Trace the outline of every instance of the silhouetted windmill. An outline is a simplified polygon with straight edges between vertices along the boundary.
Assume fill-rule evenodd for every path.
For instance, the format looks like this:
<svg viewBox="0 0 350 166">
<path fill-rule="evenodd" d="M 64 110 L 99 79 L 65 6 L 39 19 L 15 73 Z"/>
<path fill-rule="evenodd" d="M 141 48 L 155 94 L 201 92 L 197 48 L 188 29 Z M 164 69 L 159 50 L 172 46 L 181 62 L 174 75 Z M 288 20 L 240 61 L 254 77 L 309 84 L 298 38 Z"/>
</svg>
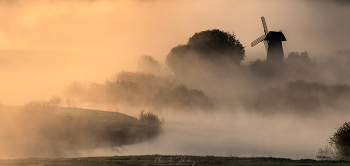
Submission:
<svg viewBox="0 0 350 166">
<path fill-rule="evenodd" d="M 253 47 L 259 43 L 263 41 L 264 41 L 266 52 L 267 50 L 267 57 L 266 62 L 272 64 L 270 63 L 278 65 L 279 64 L 283 64 L 284 58 L 284 54 L 282 46 L 282 41 L 286 41 L 286 39 L 282 31 L 277 32 L 275 31 L 268 31 L 265 19 L 264 17 L 261 17 L 262 22 L 265 34 L 255 40 L 251 43 L 252 48 Z"/>
</svg>

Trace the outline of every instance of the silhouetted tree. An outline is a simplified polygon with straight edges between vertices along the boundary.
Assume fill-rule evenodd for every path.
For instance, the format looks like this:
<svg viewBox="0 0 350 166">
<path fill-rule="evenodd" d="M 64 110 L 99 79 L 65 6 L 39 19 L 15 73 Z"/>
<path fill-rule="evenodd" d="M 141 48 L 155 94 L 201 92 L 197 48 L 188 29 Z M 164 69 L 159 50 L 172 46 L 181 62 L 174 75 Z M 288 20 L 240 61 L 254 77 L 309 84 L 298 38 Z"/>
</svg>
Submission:
<svg viewBox="0 0 350 166">
<path fill-rule="evenodd" d="M 182 71 L 186 71 L 192 67 L 197 67 L 204 63 L 211 65 L 219 66 L 226 62 L 231 62 L 235 64 L 239 64 L 243 61 L 245 56 L 245 52 L 244 48 L 240 42 L 235 37 L 234 33 L 225 32 L 217 29 L 208 30 L 196 33 L 190 38 L 186 45 L 181 45 L 174 47 L 168 55 L 166 59 L 166 63 L 172 68 L 175 73 L 178 73 Z"/>
<path fill-rule="evenodd" d="M 350 156 L 350 122 L 346 122 L 339 128 L 338 128 L 336 132 L 330 137 L 330 141 L 329 143 L 335 147 L 337 151 L 338 158 L 349 158 Z"/>
</svg>

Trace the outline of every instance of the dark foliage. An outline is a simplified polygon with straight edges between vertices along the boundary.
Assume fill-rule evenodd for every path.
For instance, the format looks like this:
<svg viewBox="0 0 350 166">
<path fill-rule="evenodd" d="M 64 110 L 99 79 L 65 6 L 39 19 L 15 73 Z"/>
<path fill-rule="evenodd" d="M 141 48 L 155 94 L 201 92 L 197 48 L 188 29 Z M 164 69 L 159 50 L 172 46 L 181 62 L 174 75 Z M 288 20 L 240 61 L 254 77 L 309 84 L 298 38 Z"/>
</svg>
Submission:
<svg viewBox="0 0 350 166">
<path fill-rule="evenodd" d="M 157 128 L 161 127 L 164 123 L 164 120 L 159 118 L 158 115 L 155 114 L 149 111 L 150 112 L 146 112 L 142 110 L 141 110 L 139 114 L 138 120 L 142 122 L 146 122 L 148 124 Z"/>
<path fill-rule="evenodd" d="M 208 30 L 196 33 L 191 37 L 186 45 L 181 45 L 174 47 L 168 55 L 166 59 L 167 64 L 171 67 L 176 74 L 185 74 L 187 70 L 197 67 L 201 67 L 208 64 L 214 65 L 218 68 L 225 61 L 229 61 L 235 64 L 240 64 L 240 62 L 244 60 L 245 55 L 245 51 L 242 45 L 235 37 L 233 33 L 226 32 L 216 29 Z"/>
<path fill-rule="evenodd" d="M 330 141 L 329 143 L 336 148 L 338 157 L 343 159 L 345 158 L 349 159 L 350 157 L 350 122 L 346 122 L 339 128 L 338 128 L 336 132 L 330 137 Z"/>
</svg>

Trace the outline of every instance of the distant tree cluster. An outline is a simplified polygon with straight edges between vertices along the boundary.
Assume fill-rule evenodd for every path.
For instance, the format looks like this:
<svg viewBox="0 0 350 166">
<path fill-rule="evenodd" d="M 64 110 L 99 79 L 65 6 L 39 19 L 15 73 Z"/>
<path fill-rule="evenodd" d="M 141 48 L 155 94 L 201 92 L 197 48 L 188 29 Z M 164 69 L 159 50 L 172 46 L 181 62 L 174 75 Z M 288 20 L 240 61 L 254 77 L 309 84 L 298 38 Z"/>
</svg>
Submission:
<svg viewBox="0 0 350 166">
<path fill-rule="evenodd" d="M 250 67 L 252 70 L 252 72 L 258 76 L 264 77 L 268 76 L 279 77 L 284 74 L 284 75 L 288 75 L 290 77 L 302 78 L 306 77 L 313 71 L 316 66 L 316 61 L 311 59 L 307 51 L 299 53 L 300 52 L 290 52 L 285 60 L 285 62 L 283 68 L 276 69 L 276 68 L 267 64 L 265 60 L 258 59 L 251 62 L 250 63 Z"/>
<path fill-rule="evenodd" d="M 56 108 L 65 106 L 70 107 L 75 107 L 79 104 L 76 101 L 70 98 L 65 99 L 65 100 L 61 97 L 57 96 L 53 96 L 48 100 L 37 100 L 29 101 L 29 102 L 25 104 L 26 109 L 29 110 L 36 110 L 34 111 L 46 110 L 45 112 L 49 112 L 47 110 L 55 110 Z"/>
<path fill-rule="evenodd" d="M 300 54 L 297 52 L 291 52 L 289 53 L 287 58 L 286 59 L 287 63 L 288 62 L 298 61 L 295 63 L 306 63 L 311 62 L 311 58 L 308 56 L 308 52 L 306 50 L 305 52 L 301 52 L 301 54 Z"/>
<path fill-rule="evenodd" d="M 203 91 L 195 89 L 188 89 L 185 85 L 172 82 L 168 82 L 165 78 L 148 73 L 136 72 L 120 72 L 107 81 L 103 85 L 94 83 L 90 84 L 75 83 L 70 85 L 66 90 L 66 94 L 81 101 L 106 103 L 115 104 L 124 104 L 130 106 L 143 106 L 152 107 L 158 109 L 169 108 L 182 110 L 199 109 L 207 110 L 212 108 L 213 104 L 209 97 L 206 96 Z"/>
<path fill-rule="evenodd" d="M 346 99 L 350 97 L 350 85 L 327 85 L 316 82 L 307 82 L 303 80 L 297 80 L 295 81 L 290 81 L 285 87 L 279 88 L 278 87 L 270 88 L 264 91 L 262 90 L 253 103 L 255 109 L 265 112 L 273 111 L 289 111 L 303 113 L 308 114 L 313 113 L 319 109 L 323 108 L 341 106 L 346 106 Z"/>
<path fill-rule="evenodd" d="M 337 83 L 350 84 L 350 72 L 345 72 L 350 70 L 350 53 L 349 49 L 344 51 L 338 51 L 331 55 L 325 56 L 318 59 L 310 57 L 308 52 L 290 52 L 284 62 L 284 67 L 278 70 L 272 68 L 263 60 L 258 59 L 250 63 L 250 68 L 255 78 L 269 78 L 268 80 L 272 80 L 270 78 L 274 78 L 286 81 L 295 80 L 307 80 L 312 81 Z"/>
</svg>

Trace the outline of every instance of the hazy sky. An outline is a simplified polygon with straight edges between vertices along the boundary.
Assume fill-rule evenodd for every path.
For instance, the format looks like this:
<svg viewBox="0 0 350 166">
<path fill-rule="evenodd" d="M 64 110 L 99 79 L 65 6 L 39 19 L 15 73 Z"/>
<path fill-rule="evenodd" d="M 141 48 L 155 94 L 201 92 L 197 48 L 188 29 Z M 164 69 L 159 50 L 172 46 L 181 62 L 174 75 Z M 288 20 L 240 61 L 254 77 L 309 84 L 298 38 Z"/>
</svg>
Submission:
<svg viewBox="0 0 350 166">
<path fill-rule="evenodd" d="M 29 100 L 33 96 L 41 98 L 58 93 L 61 88 L 74 81 L 91 81 L 102 82 L 113 74 L 121 70 L 134 70 L 137 58 L 143 54 L 148 54 L 163 62 L 170 49 L 180 44 L 185 44 L 194 33 L 214 28 L 235 33 L 237 38 L 246 48 L 246 60 L 242 63 L 246 64 L 257 58 L 266 59 L 266 54 L 263 43 L 251 48 L 250 43 L 264 33 L 260 17 L 265 16 L 269 30 L 277 31 L 282 30 L 288 40 L 283 43 L 285 54 L 294 51 L 308 51 L 312 57 L 319 56 L 319 53 L 328 54 L 337 50 L 349 49 L 350 44 L 349 21 L 350 5 L 320 1 L 236 0 L 122 0 L 109 1 L 97 0 L 92 1 L 86 0 L 75 1 L 41 0 L 34 1 L 16 0 L 0 1 L 0 51 L 0 76 L 3 81 L 0 85 L 0 99 L 3 103 L 14 104 L 19 104 Z"/>
<path fill-rule="evenodd" d="M 286 52 L 307 50 L 314 51 L 325 47 L 332 50 L 343 49 L 349 47 L 347 28 L 349 28 L 347 17 L 349 13 L 348 6 L 328 2 L 312 1 L 288 1 L 266 0 L 262 1 L 246 0 L 220 0 L 216 1 L 202 0 L 157 0 L 111 1 L 71 1 L 39 0 L 37 1 L 2 1 L 1 6 L 0 31 L 1 39 L 0 48 L 7 50 L 70 51 L 89 52 L 93 51 L 100 52 L 118 51 L 132 54 L 131 48 L 136 53 L 148 53 L 160 58 L 167 54 L 171 48 L 177 45 L 186 43 L 189 37 L 195 33 L 203 30 L 216 28 L 226 31 L 235 32 L 238 38 L 247 48 L 247 54 L 256 50 L 249 48 L 251 42 L 263 33 L 260 17 L 265 16 L 269 30 L 283 31 L 288 41 L 284 43 Z"/>
</svg>

